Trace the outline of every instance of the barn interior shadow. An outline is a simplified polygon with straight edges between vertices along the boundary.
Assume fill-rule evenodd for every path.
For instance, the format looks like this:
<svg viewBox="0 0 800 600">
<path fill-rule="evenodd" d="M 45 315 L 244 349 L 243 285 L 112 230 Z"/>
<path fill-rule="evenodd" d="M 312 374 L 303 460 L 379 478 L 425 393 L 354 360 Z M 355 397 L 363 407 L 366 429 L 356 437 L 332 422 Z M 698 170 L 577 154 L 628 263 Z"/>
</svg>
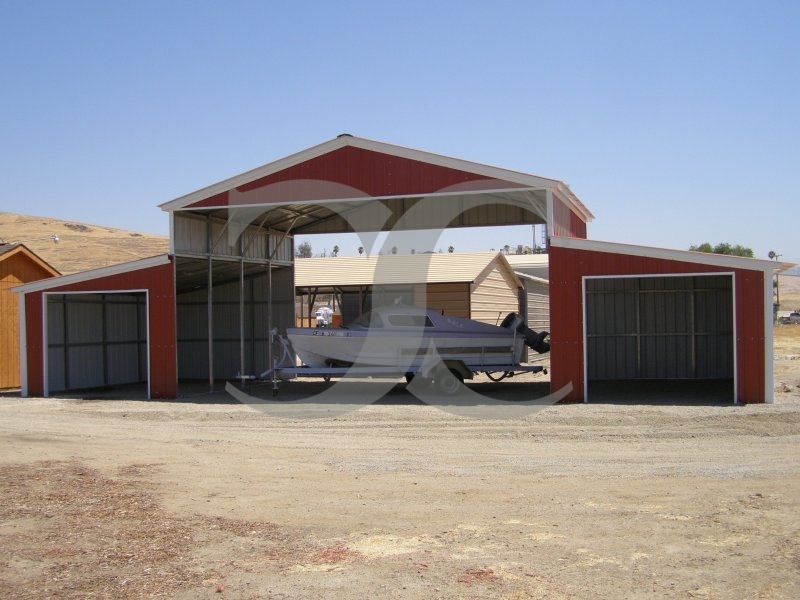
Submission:
<svg viewBox="0 0 800 600">
<path fill-rule="evenodd" d="M 721 405 L 734 405 L 734 387 L 732 379 L 711 380 L 646 380 L 602 381 L 590 382 L 588 386 L 588 403 L 632 405 L 722 406 Z"/>
</svg>

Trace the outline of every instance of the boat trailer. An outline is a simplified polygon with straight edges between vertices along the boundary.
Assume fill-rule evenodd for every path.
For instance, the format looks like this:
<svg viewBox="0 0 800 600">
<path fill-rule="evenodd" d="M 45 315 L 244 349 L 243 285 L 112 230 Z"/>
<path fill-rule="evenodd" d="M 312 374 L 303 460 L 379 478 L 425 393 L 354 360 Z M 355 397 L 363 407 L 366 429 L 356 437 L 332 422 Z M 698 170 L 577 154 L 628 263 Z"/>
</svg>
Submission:
<svg viewBox="0 0 800 600">
<path fill-rule="evenodd" d="M 281 350 L 280 357 L 273 357 L 273 368 L 267 370 L 257 377 L 240 377 L 240 379 L 272 382 L 272 395 L 277 396 L 279 391 L 278 382 L 304 377 L 321 378 L 326 382 L 338 377 L 389 378 L 405 378 L 409 383 L 416 377 L 422 377 L 429 380 L 442 395 L 450 396 L 458 393 L 465 380 L 473 379 L 475 374 L 485 373 L 491 381 L 497 382 L 520 373 L 540 373 L 547 374 L 547 368 L 542 365 L 520 363 L 503 365 L 468 364 L 459 360 L 435 360 L 425 361 L 420 365 L 409 365 L 401 368 L 396 367 L 363 366 L 355 365 L 349 366 L 333 365 L 325 367 L 311 367 L 307 365 L 297 365 L 288 339 L 273 330 L 272 337 L 280 342 Z M 278 366 L 282 363 L 288 366 Z"/>
</svg>

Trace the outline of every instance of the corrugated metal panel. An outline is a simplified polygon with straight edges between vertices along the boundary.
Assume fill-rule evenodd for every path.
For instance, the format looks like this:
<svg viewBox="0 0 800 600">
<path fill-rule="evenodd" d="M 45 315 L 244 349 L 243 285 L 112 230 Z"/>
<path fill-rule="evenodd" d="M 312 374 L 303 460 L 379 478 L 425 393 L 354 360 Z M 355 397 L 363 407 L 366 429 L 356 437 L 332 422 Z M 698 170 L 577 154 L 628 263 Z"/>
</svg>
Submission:
<svg viewBox="0 0 800 600">
<path fill-rule="evenodd" d="M 551 312 L 551 390 L 555 392 L 571 384 L 573 389 L 564 400 L 583 401 L 583 331 L 582 276 L 639 275 L 648 274 L 734 272 L 734 281 L 736 336 L 735 340 L 737 397 L 743 403 L 765 401 L 764 296 L 763 272 L 656 258 L 572 249 L 550 246 L 551 305 L 559 309 Z"/>
<path fill-rule="evenodd" d="M 567 237 L 586 238 L 586 223 L 575 213 L 570 208 L 567 204 L 554 195 L 553 198 L 553 215 L 552 234 L 556 237 Z"/>
<path fill-rule="evenodd" d="M 238 192 L 247 192 L 267 185 L 285 182 L 324 181 L 342 185 L 354 190 L 352 197 L 357 197 L 356 192 L 373 196 L 395 196 L 431 193 L 462 183 L 489 179 L 484 176 L 415 160 L 348 146 L 322 155 L 240 187 Z M 497 187 L 520 187 L 519 185 L 497 180 Z M 309 187 L 310 193 L 315 190 Z"/>
<path fill-rule="evenodd" d="M 471 319 L 493 324 L 499 324 L 508 313 L 519 311 L 519 299 L 518 290 L 513 281 L 509 281 L 508 276 L 497 268 L 492 268 L 481 275 L 478 280 L 472 287 L 471 298 Z"/>
<path fill-rule="evenodd" d="M 197 254 L 206 254 L 208 251 L 208 242 L 207 219 L 179 212 L 174 214 L 173 225 L 173 241 L 175 252 L 178 253 L 185 252 Z"/>
<path fill-rule="evenodd" d="M 294 244 L 292 236 L 283 234 L 274 230 L 270 232 L 269 240 L 270 244 L 269 249 L 271 259 L 275 262 L 287 264 L 292 264 L 294 260 Z"/>
<path fill-rule="evenodd" d="M 528 281 L 524 281 L 527 301 L 527 312 L 526 319 L 528 326 L 537 331 L 550 331 L 550 316 L 549 285 L 543 283 L 539 283 Z"/>
<path fill-rule="evenodd" d="M 280 231 L 270 230 L 260 227 L 257 223 L 245 224 L 234 222 L 227 222 L 223 219 L 198 216 L 190 213 L 177 212 L 174 216 L 173 235 L 175 253 L 179 255 L 208 255 L 209 242 L 213 245 L 213 256 L 228 257 L 241 257 L 257 261 L 265 261 L 270 259 L 276 262 L 291 263 L 293 258 L 293 241 L 291 236 Z M 259 221 L 262 215 L 257 215 Z"/>
<path fill-rule="evenodd" d="M 209 374 L 208 357 L 208 319 L 207 288 L 181 294 L 177 297 L 178 339 L 178 371 L 180 379 L 207 379 Z M 213 378 L 231 379 L 241 372 L 240 283 L 236 281 L 213 287 L 212 300 L 213 354 Z M 269 319 L 269 277 L 267 273 L 256 277 L 247 277 L 242 291 L 244 302 L 244 371 L 249 374 L 258 374 L 268 369 Z M 283 268 L 273 270 L 272 280 L 276 290 L 271 303 L 273 312 L 272 327 L 284 330 L 290 326 L 294 309 L 291 269 Z"/>
<path fill-rule="evenodd" d="M 590 380 L 642 378 L 646 379 L 729 378 L 733 376 L 732 349 L 732 293 L 731 276 L 711 276 L 697 277 L 662 277 L 607 279 L 592 279 L 587 281 L 587 308 L 588 368 Z"/>
<path fill-rule="evenodd" d="M 144 364 L 141 359 L 141 348 L 146 346 L 146 334 L 142 325 L 144 318 L 144 294 L 98 294 L 56 295 L 48 296 L 48 385 L 51 392 L 66 390 L 139 382 L 146 379 Z"/>
<path fill-rule="evenodd" d="M 498 257 L 498 253 L 464 253 L 396 255 L 297 259 L 295 263 L 295 286 L 301 288 L 332 286 L 340 287 L 379 284 L 437 283 L 450 282 L 472 282 Z"/>
</svg>

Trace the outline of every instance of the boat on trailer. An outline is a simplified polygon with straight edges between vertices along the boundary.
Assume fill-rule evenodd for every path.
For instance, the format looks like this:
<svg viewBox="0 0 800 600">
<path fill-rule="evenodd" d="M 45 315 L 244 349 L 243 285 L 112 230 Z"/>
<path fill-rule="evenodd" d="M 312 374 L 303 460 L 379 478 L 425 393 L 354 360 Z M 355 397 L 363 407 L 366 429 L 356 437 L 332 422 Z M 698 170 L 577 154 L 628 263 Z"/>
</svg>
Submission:
<svg viewBox="0 0 800 600">
<path fill-rule="evenodd" d="M 484 372 L 496 381 L 517 371 L 537 372 L 545 370 L 541 365 L 521 365 L 526 346 L 544 354 L 549 351 L 548 332 L 537 332 L 528 328 L 518 313 L 509 313 L 499 326 L 464 318 L 446 315 L 434 309 L 399 305 L 378 308 L 363 315 L 348 325 L 337 328 L 289 328 L 285 333 L 291 348 L 303 364 L 299 367 L 275 369 L 270 373 L 274 378 L 279 370 L 285 376 L 290 370 L 292 376 L 321 376 L 327 378 L 347 373 L 352 374 L 403 376 L 410 381 L 416 374 L 437 381 L 444 393 L 454 393 L 463 380 L 472 378 L 473 373 Z"/>
</svg>

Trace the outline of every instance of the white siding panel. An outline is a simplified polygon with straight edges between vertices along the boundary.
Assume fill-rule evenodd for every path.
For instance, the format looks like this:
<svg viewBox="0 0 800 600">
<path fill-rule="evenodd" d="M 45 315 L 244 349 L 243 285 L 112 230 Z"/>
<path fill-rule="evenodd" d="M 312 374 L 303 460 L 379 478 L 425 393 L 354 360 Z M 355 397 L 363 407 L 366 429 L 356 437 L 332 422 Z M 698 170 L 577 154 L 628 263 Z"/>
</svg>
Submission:
<svg viewBox="0 0 800 600">
<path fill-rule="evenodd" d="M 519 308 L 519 300 L 518 291 L 498 269 L 494 268 L 482 278 L 477 285 L 473 287 L 471 295 L 471 319 L 493 324 L 499 324 L 509 312 L 517 312 Z"/>
</svg>

